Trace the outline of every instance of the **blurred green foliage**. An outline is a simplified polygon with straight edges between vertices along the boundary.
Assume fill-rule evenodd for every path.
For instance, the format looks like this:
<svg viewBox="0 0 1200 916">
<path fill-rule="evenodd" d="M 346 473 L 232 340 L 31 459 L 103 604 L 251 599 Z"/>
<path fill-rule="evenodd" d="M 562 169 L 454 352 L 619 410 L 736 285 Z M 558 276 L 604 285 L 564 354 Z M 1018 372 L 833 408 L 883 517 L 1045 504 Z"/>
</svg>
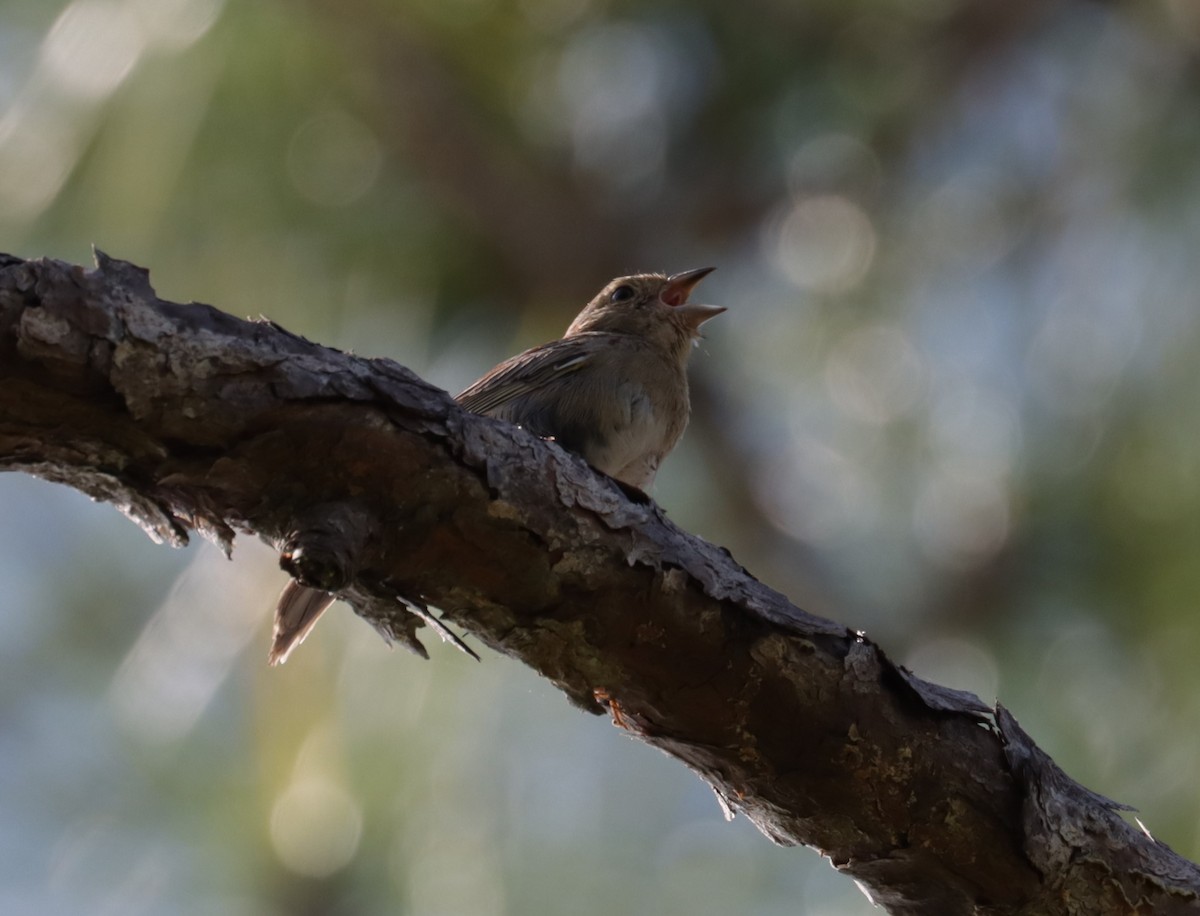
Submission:
<svg viewBox="0 0 1200 916">
<path fill-rule="evenodd" d="M 1066 770 L 1092 788 L 1138 807 L 1145 826 L 1186 856 L 1200 857 L 1200 668 L 1200 259 L 1200 9 L 1188 0 L 1118 3 L 921 0 L 864 4 L 645 0 L 264 0 L 9 0 L 0 11 L 0 250 L 86 261 L 90 244 L 151 268 L 160 295 L 268 317 L 325 344 L 393 357 L 453 391 L 518 349 L 558 335 L 593 290 L 619 272 L 720 265 L 702 291 L 729 308 L 694 357 L 694 426 L 661 475 L 657 497 L 684 526 L 730 547 L 744 565 L 806 607 L 865 631 L 924 676 L 1001 699 Z M 232 565 L 206 545 L 177 553 L 154 547 L 112 510 L 26 476 L 0 477 L 0 913 L 869 913 L 869 903 L 814 854 L 773 848 L 742 821 L 727 826 L 706 789 L 681 768 L 573 710 L 530 673 L 494 656 L 477 665 L 436 647 L 431 664 L 392 655 L 344 608 L 330 616 L 282 671 L 264 667 L 269 608 L 282 579 L 266 549 L 243 542 Z"/>
</svg>

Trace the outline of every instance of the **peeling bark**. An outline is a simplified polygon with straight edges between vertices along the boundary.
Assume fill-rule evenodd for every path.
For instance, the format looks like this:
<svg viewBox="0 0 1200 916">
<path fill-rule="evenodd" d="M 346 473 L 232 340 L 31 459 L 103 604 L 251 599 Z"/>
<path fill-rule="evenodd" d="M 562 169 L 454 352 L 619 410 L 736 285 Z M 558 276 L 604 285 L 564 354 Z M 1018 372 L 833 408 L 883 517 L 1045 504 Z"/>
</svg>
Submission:
<svg viewBox="0 0 1200 916">
<path fill-rule="evenodd" d="M 332 587 L 382 633 L 418 651 L 419 609 L 431 603 L 472 637 L 537 669 L 583 709 L 611 714 L 615 724 L 681 760 L 710 783 L 729 810 L 746 815 L 776 843 L 816 846 L 892 914 L 1179 913 L 1197 911 L 1200 870 L 1121 818 L 1118 805 L 1075 784 L 1029 739 L 1006 710 L 917 678 L 860 635 L 804 612 L 751 576 L 724 550 L 678 529 L 654 503 L 639 503 L 576 457 L 507 424 L 462 412 L 448 395 L 391 361 L 359 358 L 313 344 L 271 323 L 242 321 L 205 305 L 168 303 L 155 297 L 145 270 L 99 255 L 97 269 L 0 255 L 0 466 L 64 483 L 117 506 L 157 540 L 182 545 L 194 529 L 230 550 L 235 532 L 253 532 Z"/>
</svg>

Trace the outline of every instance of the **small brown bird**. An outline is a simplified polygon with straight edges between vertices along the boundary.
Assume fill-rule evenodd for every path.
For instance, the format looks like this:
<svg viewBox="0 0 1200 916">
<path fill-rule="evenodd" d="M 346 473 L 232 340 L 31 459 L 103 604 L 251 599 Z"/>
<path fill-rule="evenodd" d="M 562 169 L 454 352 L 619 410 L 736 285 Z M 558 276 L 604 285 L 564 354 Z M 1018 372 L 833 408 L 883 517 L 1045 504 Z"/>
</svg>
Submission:
<svg viewBox="0 0 1200 916">
<path fill-rule="evenodd" d="M 645 274 L 613 279 L 578 315 L 561 339 L 530 349 L 500 364 L 457 396 L 459 404 L 471 411 L 508 420 L 581 455 L 595 468 L 641 491 L 651 488 L 660 463 L 680 439 L 690 417 L 687 359 L 704 322 L 726 310 L 722 307 L 688 302 L 692 288 L 714 268 L 702 268 L 673 275 Z"/>
<path fill-rule="evenodd" d="M 681 438 L 690 414 L 687 360 L 704 322 L 725 311 L 724 307 L 688 302 L 692 289 L 715 268 L 702 268 L 671 275 L 643 274 L 613 279 L 585 306 L 560 339 L 533 348 L 501 363 L 455 398 L 466 410 L 510 421 L 581 455 L 590 465 L 627 485 L 645 491 L 651 487 L 661 462 Z M 277 604 L 271 664 L 282 663 L 333 600 L 333 596 L 292 582 L 284 590 Z M 471 652 L 432 615 L 422 615 L 444 637 Z"/>
</svg>

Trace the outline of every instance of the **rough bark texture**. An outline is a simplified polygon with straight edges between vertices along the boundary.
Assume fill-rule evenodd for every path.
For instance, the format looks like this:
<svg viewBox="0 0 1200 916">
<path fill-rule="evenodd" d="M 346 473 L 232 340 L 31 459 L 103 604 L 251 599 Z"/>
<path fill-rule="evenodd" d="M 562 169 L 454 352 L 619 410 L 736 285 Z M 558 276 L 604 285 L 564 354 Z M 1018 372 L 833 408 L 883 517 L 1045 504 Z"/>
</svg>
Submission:
<svg viewBox="0 0 1200 916">
<path fill-rule="evenodd" d="M 1200 870 L 1120 817 L 1115 804 L 1079 786 L 1062 773 L 1002 708 L 990 709 L 973 696 L 922 682 L 846 627 L 807 614 L 750 576 L 722 549 L 681 531 L 652 503 L 638 503 L 577 458 L 512 426 L 461 412 L 449 396 L 391 361 L 358 358 L 311 343 L 267 322 L 244 322 L 205 305 L 159 301 L 142 269 L 99 255 L 97 269 L 0 255 L 0 466 L 59 481 L 117 505 L 157 540 L 180 544 L 196 529 L 230 548 L 235 530 L 254 533 L 287 552 L 291 569 L 342 594 L 378 630 L 415 648 L 420 620 L 407 609 L 432 604 L 471 636 L 548 676 L 581 708 L 610 712 L 615 724 L 678 758 L 708 781 L 729 809 L 747 816 L 775 842 L 816 846 L 891 913 L 956 914 L 1172 913 L 1198 910 Z"/>
</svg>

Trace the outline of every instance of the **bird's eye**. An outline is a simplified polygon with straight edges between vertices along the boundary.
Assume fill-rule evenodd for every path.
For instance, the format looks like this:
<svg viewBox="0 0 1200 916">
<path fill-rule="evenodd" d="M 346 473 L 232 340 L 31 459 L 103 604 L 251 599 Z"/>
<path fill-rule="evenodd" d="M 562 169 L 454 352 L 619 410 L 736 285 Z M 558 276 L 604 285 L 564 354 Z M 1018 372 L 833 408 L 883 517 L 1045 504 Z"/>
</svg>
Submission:
<svg viewBox="0 0 1200 916">
<path fill-rule="evenodd" d="M 626 284 L 617 287 L 610 295 L 610 302 L 614 303 L 628 300 L 634 297 L 634 291 L 632 287 Z"/>
</svg>

